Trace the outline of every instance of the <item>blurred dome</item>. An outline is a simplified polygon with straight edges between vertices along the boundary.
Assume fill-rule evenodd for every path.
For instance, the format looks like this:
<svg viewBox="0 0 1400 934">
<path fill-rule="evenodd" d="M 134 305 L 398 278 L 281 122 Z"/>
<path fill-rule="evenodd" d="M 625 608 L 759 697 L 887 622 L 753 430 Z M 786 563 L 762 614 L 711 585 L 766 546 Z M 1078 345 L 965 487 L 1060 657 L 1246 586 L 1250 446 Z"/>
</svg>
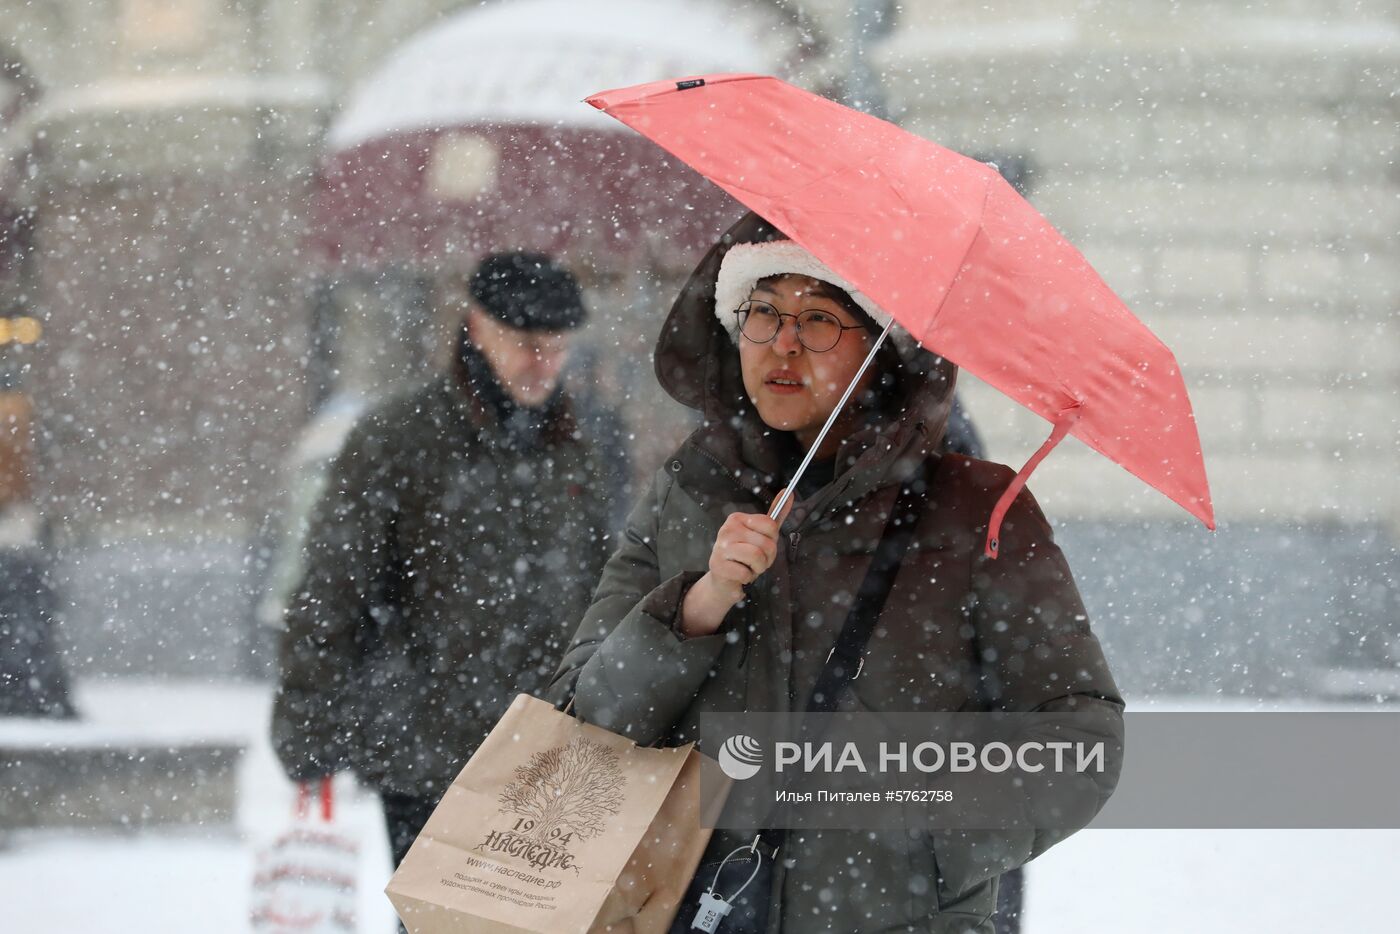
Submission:
<svg viewBox="0 0 1400 934">
<path fill-rule="evenodd" d="M 721 72 L 781 73 L 800 45 L 799 33 L 763 3 L 737 10 L 706 0 L 516 0 L 456 14 L 408 40 L 356 88 L 329 134 L 317 196 L 314 243 L 322 259 L 364 268 L 403 263 L 451 271 L 468 268 L 482 252 L 506 246 L 552 252 L 583 251 L 604 266 L 628 267 L 638 247 L 680 256 L 708 243 L 740 210 L 726 195 L 642 137 L 582 102 L 591 93 L 650 81 Z"/>
<path fill-rule="evenodd" d="M 328 137 L 332 150 L 346 149 L 377 137 L 468 123 L 511 123 L 611 129 L 617 125 L 581 101 L 594 91 L 684 75 L 731 71 L 772 71 L 776 54 L 747 38 L 770 26 L 763 15 L 725 9 L 717 4 L 661 0 L 520 0 L 476 9 L 455 16 L 418 34 L 389 56 L 384 65 L 356 88 Z"/>
</svg>

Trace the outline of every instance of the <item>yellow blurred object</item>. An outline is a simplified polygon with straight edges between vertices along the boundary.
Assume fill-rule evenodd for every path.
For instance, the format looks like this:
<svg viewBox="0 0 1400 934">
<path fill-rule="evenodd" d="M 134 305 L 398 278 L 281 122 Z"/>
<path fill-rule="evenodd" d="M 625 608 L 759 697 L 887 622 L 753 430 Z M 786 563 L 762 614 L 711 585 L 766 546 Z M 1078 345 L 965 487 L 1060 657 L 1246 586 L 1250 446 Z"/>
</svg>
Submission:
<svg viewBox="0 0 1400 934">
<path fill-rule="evenodd" d="M 27 499 L 30 491 L 30 474 L 32 405 L 27 394 L 15 391 L 0 391 L 0 508 Z"/>
<path fill-rule="evenodd" d="M 14 340 L 22 344 L 32 344 L 37 342 L 42 334 L 42 325 L 37 319 L 30 317 L 21 317 L 13 319 L 9 322 Z"/>
<path fill-rule="evenodd" d="M 6 318 L 0 318 L 0 344 L 8 343 L 13 338 L 13 328 L 10 319 Z"/>
</svg>

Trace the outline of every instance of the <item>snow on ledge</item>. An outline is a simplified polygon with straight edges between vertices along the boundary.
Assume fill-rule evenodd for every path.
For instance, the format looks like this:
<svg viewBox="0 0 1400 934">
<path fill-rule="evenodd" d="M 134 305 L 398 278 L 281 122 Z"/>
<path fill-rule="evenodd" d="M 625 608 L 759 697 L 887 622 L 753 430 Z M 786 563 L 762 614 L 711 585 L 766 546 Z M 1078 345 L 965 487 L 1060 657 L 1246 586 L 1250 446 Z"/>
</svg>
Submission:
<svg viewBox="0 0 1400 934">
<path fill-rule="evenodd" d="M 78 682 L 73 697 L 81 718 L 74 720 L 0 717 L 0 747 L 15 749 L 90 749 L 201 745 L 245 745 L 265 729 L 267 685 L 235 682 L 216 684 L 186 680 L 115 679 Z"/>
<path fill-rule="evenodd" d="M 207 76 L 155 76 L 110 80 L 49 95 L 20 119 L 28 124 L 41 125 L 76 116 L 114 112 L 179 109 L 193 107 L 216 107 L 240 109 L 274 106 L 315 107 L 324 104 L 327 97 L 327 85 L 319 79 L 288 76 L 279 77 Z"/>
</svg>

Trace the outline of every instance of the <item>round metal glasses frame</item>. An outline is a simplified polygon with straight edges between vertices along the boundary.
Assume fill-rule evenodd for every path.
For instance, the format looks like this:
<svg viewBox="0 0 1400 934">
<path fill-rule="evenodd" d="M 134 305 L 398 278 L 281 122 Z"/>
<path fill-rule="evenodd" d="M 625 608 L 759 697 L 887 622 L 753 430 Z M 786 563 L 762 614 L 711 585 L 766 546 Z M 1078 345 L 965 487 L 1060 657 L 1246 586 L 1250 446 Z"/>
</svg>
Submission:
<svg viewBox="0 0 1400 934">
<path fill-rule="evenodd" d="M 830 351 L 837 345 L 845 331 L 866 329 L 863 325 L 843 325 L 833 318 L 832 325 L 839 329 L 829 345 L 822 347 L 814 347 L 804 338 L 803 327 L 804 319 L 810 321 L 810 316 L 819 314 L 831 317 L 830 312 L 813 309 L 805 310 L 795 315 L 778 311 L 776 307 L 769 303 L 757 300 L 751 300 L 744 303 L 732 313 L 738 316 L 740 333 L 748 340 L 757 344 L 765 344 L 774 342 L 781 332 L 784 320 L 790 318 L 794 321 L 799 343 L 810 352 L 821 353 Z M 750 335 L 747 329 L 750 313 L 755 310 L 755 305 L 768 310 L 775 316 L 777 323 L 769 337 L 760 339 Z"/>
</svg>

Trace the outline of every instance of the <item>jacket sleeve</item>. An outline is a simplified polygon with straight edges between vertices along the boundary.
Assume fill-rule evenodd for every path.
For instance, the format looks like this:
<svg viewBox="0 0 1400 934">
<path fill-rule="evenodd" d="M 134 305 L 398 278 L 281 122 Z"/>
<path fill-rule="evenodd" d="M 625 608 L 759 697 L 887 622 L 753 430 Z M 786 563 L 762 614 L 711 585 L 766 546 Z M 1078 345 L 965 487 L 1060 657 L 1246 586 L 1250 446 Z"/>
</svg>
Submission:
<svg viewBox="0 0 1400 934">
<path fill-rule="evenodd" d="M 279 645 L 279 679 L 272 712 L 272 744 L 288 776 L 297 780 L 329 774 L 349 766 L 355 727 L 347 711 L 348 692 L 360 663 L 365 623 L 370 619 L 374 582 L 382 576 L 374 564 L 386 562 L 390 520 L 382 479 L 386 465 L 363 425 L 354 430 L 329 469 L 327 483 L 311 517 L 306 540 L 305 573 L 289 604 Z"/>
<path fill-rule="evenodd" d="M 589 514 L 589 548 L 582 565 L 582 602 L 592 605 L 588 595 L 593 593 L 604 573 L 613 551 L 613 544 L 619 541 L 619 530 L 614 527 L 616 519 L 613 503 L 606 492 L 598 491 L 590 501 Z M 594 467 L 594 476 L 598 476 L 601 468 Z M 568 619 L 566 626 L 573 621 Z"/>
<path fill-rule="evenodd" d="M 1004 831 L 934 831 L 934 843 L 942 884 L 953 892 L 963 892 L 982 881 L 1027 862 L 1091 822 L 1115 789 L 1122 764 L 1124 705 L 1097 640 L 1089 626 L 1086 611 L 1066 561 L 1041 510 L 1027 490 L 1016 499 L 1003 527 L 1001 556 L 997 559 L 975 558 L 972 567 L 970 618 L 981 663 L 981 692 L 986 708 L 1015 713 L 1074 714 L 1040 739 L 1104 744 L 1105 762 L 1103 772 L 1074 774 L 1069 819 L 1059 816 L 1055 827 Z M 1036 814 L 1036 803 L 1027 801 L 1028 814 Z M 1057 807 L 1067 799 L 1056 795 Z"/>
<path fill-rule="evenodd" d="M 723 629 L 714 635 L 686 639 L 677 632 L 680 609 L 688 589 L 703 573 L 703 569 L 681 572 L 662 581 L 656 551 L 659 515 L 670 486 L 664 477 L 646 492 L 629 516 L 618 548 L 607 562 L 594 597 L 549 689 L 549 699 L 560 705 L 573 696 L 573 712 L 584 721 L 624 735 L 643 745 L 663 739 L 684 713 L 712 669 L 727 641 Z"/>
</svg>

